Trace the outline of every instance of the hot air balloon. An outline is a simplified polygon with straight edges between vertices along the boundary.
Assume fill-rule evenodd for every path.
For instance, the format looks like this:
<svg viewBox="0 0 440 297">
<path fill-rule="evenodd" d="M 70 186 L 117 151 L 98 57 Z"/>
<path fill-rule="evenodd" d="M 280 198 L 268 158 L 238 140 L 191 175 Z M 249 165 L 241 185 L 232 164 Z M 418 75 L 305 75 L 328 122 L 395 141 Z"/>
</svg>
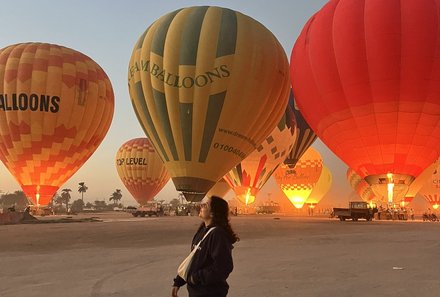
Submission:
<svg viewBox="0 0 440 297">
<path fill-rule="evenodd" d="M 437 170 L 440 165 L 440 159 L 437 159 L 437 160 L 424 170 L 411 184 L 408 191 L 406 195 L 401 203 L 402 206 L 406 206 L 413 201 L 413 200 L 416 195 L 422 188 L 425 184 L 429 183 L 429 182 L 432 178 L 433 174 L 437 172 Z"/>
<path fill-rule="evenodd" d="M 215 196 L 220 197 L 224 197 L 231 189 L 227 182 L 222 178 L 210 189 L 206 195 L 208 197 Z"/>
<path fill-rule="evenodd" d="M 294 46 L 291 57 L 291 77 L 297 103 L 304 117 L 321 140 L 338 156 L 366 180 L 378 195 L 387 197 L 390 204 L 404 197 L 412 181 L 439 156 L 440 142 L 440 130 L 438 126 L 440 119 L 440 53 L 438 28 L 440 21 L 438 10 L 440 0 L 418 1 L 331 0 L 308 21 Z"/>
<path fill-rule="evenodd" d="M 47 205 L 58 188 L 72 176 L 95 151 L 108 131 L 113 116 L 114 104 L 114 94 L 108 77 L 98 64 L 80 52 L 58 45 L 42 43 L 24 43 L 9 46 L 0 50 L 0 158 L 18 182 L 29 199 L 36 205 Z"/>
<path fill-rule="evenodd" d="M 432 208 L 436 210 L 439 208 L 440 204 L 440 167 L 438 163 L 438 162 L 432 163 L 438 166 L 433 170 L 431 170 L 431 175 L 430 173 L 429 177 L 419 192 L 426 200 L 432 207 Z"/>
<path fill-rule="evenodd" d="M 291 91 L 288 105 L 292 108 L 295 116 L 296 124 L 297 129 L 296 138 L 294 145 L 288 155 L 284 161 L 284 164 L 288 165 L 289 167 L 294 168 L 296 164 L 301 157 L 304 153 L 313 143 L 317 137 L 305 120 L 295 103 L 294 99 L 293 92 Z"/>
<path fill-rule="evenodd" d="M 168 174 L 162 161 L 149 140 L 146 138 L 135 138 L 124 143 L 117 152 L 116 157 L 116 165 L 117 171 L 124 185 L 140 205 L 144 205 L 156 196 L 169 180 Z"/>
<path fill-rule="evenodd" d="M 292 204 L 297 208 L 302 208 L 306 200 L 307 200 L 311 193 L 322 172 L 323 163 L 320 153 L 313 148 L 311 146 L 302 156 L 293 169 L 287 165 L 282 164 L 275 170 L 274 175 L 276 182 Z"/>
<path fill-rule="evenodd" d="M 288 102 L 289 85 L 288 62 L 282 47 L 272 33 L 255 20 L 238 12 L 224 8 L 203 6 L 180 9 L 161 17 L 146 30 L 135 45 L 129 65 L 128 80 L 130 95 L 135 112 L 145 132 L 159 153 L 178 191 L 182 192 L 188 201 L 200 201 L 215 183 L 253 151 L 270 134 L 282 115 Z"/>
<path fill-rule="evenodd" d="M 291 150 L 295 141 L 297 132 L 295 118 L 291 107 L 287 106 L 284 114 L 277 126 L 259 147 L 240 163 L 226 174 L 224 178 L 229 185 L 234 191 L 237 199 L 247 205 L 253 203 L 259 191 L 264 185 L 277 167 L 286 157 Z"/>
<path fill-rule="evenodd" d="M 378 200 L 375 195 L 369 184 L 351 168 L 347 168 L 347 179 L 350 184 L 354 190 L 359 196 L 363 201 L 368 202 L 372 205 L 374 200 Z"/>
<path fill-rule="evenodd" d="M 328 192 L 330 190 L 332 183 L 332 175 L 328 167 L 324 165 L 323 165 L 322 169 L 321 174 L 317 182 L 313 188 L 312 191 L 307 199 L 305 203 L 311 208 L 314 208 Z"/>
</svg>

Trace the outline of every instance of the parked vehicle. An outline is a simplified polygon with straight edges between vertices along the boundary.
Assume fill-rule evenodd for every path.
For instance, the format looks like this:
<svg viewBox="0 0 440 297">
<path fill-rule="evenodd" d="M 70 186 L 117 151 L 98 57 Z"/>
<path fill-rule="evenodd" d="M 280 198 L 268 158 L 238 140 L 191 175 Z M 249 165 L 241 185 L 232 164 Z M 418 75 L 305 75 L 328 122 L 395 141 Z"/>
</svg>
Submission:
<svg viewBox="0 0 440 297">
<path fill-rule="evenodd" d="M 370 208 L 369 204 L 366 202 L 362 201 L 360 202 L 350 202 L 349 204 L 349 208 L 333 208 L 333 212 L 335 217 L 337 217 L 342 221 L 346 221 L 344 220 L 350 219 L 354 221 L 358 221 L 358 219 L 364 219 L 368 221 L 371 221 L 375 215 L 373 214 L 377 212 L 377 208 Z"/>
<path fill-rule="evenodd" d="M 124 210 L 129 213 L 130 213 L 135 217 L 142 217 L 155 215 L 156 216 L 163 216 L 164 214 L 164 210 L 162 206 L 159 202 L 153 201 L 151 201 L 146 204 L 138 207 L 137 208 L 133 207 L 128 207 Z"/>
</svg>

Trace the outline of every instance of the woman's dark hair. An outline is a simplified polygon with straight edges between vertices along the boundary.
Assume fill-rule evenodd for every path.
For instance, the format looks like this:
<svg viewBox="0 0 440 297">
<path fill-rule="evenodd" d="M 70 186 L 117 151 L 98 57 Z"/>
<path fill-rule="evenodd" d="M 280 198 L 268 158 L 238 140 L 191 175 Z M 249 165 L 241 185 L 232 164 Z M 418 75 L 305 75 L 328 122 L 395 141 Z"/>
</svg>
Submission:
<svg viewBox="0 0 440 297">
<path fill-rule="evenodd" d="M 239 241 L 239 237 L 233 230 L 229 221 L 229 206 L 227 202 L 220 197 L 216 196 L 211 196 L 210 203 L 210 210 L 212 215 L 212 219 L 213 225 L 221 227 L 226 231 L 229 236 L 232 244 Z"/>
</svg>

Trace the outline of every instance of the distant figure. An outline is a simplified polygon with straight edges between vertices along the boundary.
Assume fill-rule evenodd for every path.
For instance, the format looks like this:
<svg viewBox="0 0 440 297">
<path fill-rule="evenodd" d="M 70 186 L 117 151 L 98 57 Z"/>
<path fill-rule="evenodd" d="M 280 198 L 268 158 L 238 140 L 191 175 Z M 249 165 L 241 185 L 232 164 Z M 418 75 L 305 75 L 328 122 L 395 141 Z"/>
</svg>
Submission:
<svg viewBox="0 0 440 297">
<path fill-rule="evenodd" d="M 186 284 L 189 293 L 189 297 L 226 297 L 229 289 L 229 286 L 226 280 L 233 269 L 232 250 L 233 244 L 239 240 L 238 236 L 234 232 L 229 222 L 229 207 L 227 202 L 216 195 L 206 199 L 206 203 L 202 203 L 199 216 L 203 221 L 197 231 L 192 241 L 191 251 L 201 241 L 205 234 L 209 233 L 201 243 L 194 255 L 187 274 L 186 280 L 177 274 L 173 284 L 171 296 L 177 297 L 179 288 Z"/>
<path fill-rule="evenodd" d="M 413 208 L 410 208 L 409 212 L 411 220 L 414 220 L 414 212 Z"/>
</svg>

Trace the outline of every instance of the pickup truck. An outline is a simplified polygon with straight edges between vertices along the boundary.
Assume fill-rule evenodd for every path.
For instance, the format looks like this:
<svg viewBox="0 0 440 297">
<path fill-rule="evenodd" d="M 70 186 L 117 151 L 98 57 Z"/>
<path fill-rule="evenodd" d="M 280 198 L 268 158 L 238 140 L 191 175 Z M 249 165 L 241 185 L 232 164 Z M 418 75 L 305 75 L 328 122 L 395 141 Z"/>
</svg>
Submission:
<svg viewBox="0 0 440 297">
<path fill-rule="evenodd" d="M 339 218 L 341 222 L 347 220 L 345 219 L 350 219 L 353 221 L 358 221 L 358 219 L 364 219 L 368 221 L 372 220 L 374 216 L 374 213 L 377 212 L 377 208 L 370 208 L 368 203 L 363 201 L 361 202 L 350 202 L 349 204 L 349 208 L 333 208 L 333 212 L 334 216 Z"/>
<path fill-rule="evenodd" d="M 126 212 L 131 213 L 134 217 L 138 217 L 138 216 L 142 217 L 155 215 L 156 216 L 163 216 L 164 212 L 163 208 L 161 204 L 156 202 L 148 202 L 146 205 L 142 205 L 136 208 L 132 207 L 128 207 L 126 208 Z"/>
</svg>

